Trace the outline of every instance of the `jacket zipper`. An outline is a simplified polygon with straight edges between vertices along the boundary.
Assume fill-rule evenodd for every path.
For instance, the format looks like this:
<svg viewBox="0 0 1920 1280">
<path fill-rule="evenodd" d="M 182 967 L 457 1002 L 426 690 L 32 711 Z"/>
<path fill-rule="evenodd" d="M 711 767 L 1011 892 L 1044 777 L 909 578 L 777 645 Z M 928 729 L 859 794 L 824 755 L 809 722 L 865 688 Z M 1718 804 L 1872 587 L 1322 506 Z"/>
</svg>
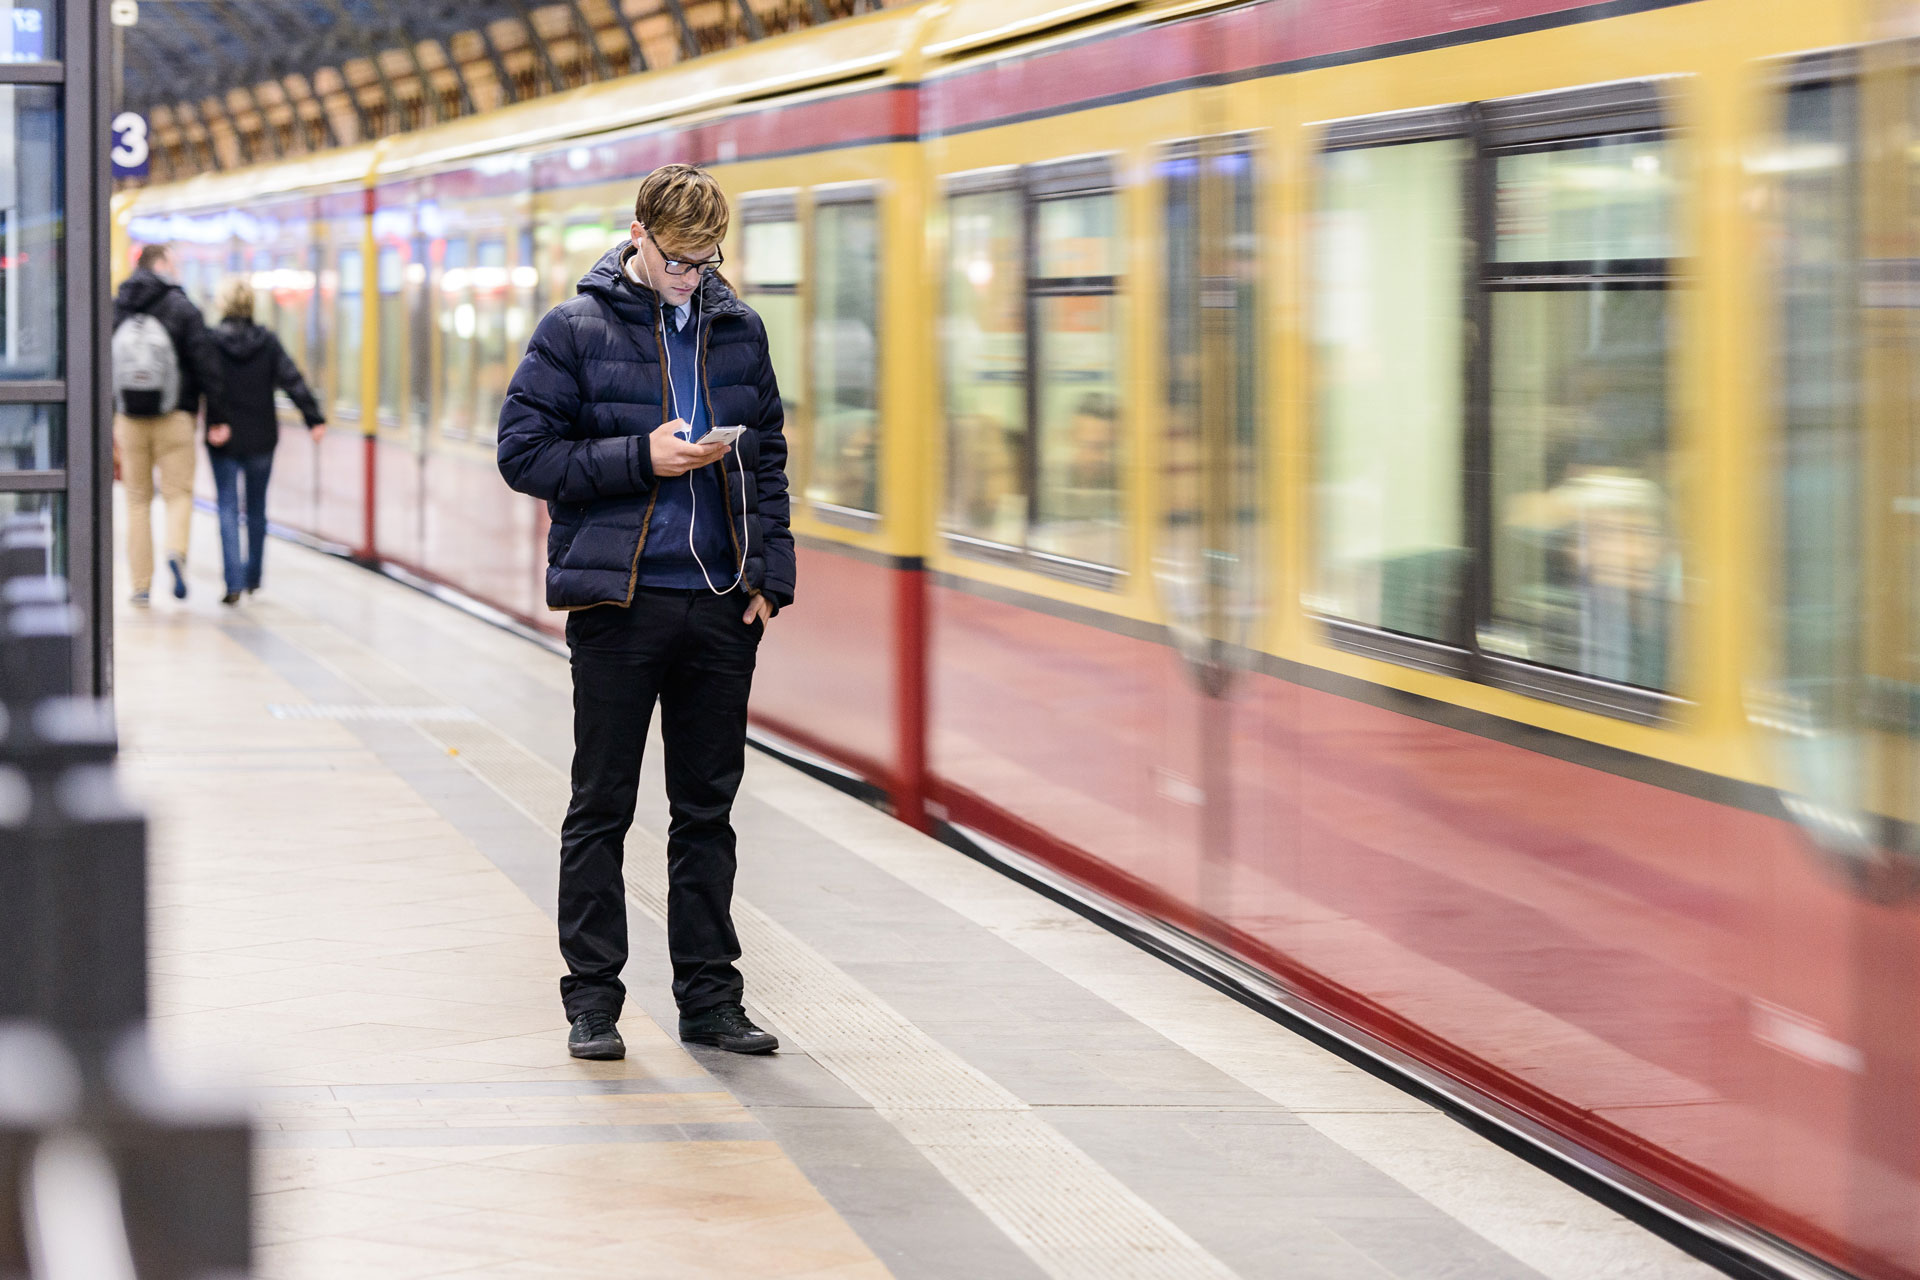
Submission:
<svg viewBox="0 0 1920 1280">
<path fill-rule="evenodd" d="M 624 607 L 630 607 L 637 587 L 638 568 L 650 530 L 650 526 L 657 502 L 659 489 L 659 477 L 657 476 L 643 519 L 630 570 L 625 599 L 621 602 Z M 661 426 L 669 421 L 671 397 L 666 382 L 666 365 L 664 355 L 664 310 L 656 303 L 655 335 L 656 339 L 656 365 L 662 379 Z M 643 440 L 641 447 L 650 448 L 650 437 Z"/>
</svg>

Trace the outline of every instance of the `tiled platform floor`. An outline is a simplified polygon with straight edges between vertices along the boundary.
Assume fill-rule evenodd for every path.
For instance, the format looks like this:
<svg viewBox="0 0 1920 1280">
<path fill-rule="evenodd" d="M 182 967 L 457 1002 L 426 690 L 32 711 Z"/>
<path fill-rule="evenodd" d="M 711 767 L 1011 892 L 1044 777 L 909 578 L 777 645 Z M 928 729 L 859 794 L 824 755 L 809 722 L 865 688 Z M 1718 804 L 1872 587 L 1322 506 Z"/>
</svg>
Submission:
<svg viewBox="0 0 1920 1280">
<path fill-rule="evenodd" d="M 118 615 L 118 698 L 127 773 L 156 816 L 152 925 L 155 1029 L 162 1052 L 188 1074 L 239 1077 L 254 1093 L 262 1141 L 257 1184 L 258 1272 L 269 1280 L 399 1280 L 412 1277 L 967 1277 L 1280 1276 L 1310 1278 L 1698 1277 L 1709 1270 L 1433 1112 L 1031 893 L 764 757 L 754 756 L 738 816 L 743 839 L 740 916 L 752 1004 L 788 1047 L 771 1060 L 684 1050 L 651 1019 L 672 1025 L 657 907 L 661 813 L 656 752 L 629 852 L 635 943 L 624 1063 L 582 1064 L 565 1056 L 552 929 L 553 842 L 569 749 L 565 660 L 393 583 L 284 543 L 272 545 L 267 592 L 239 609 L 222 609 L 213 576 L 196 576 L 191 600 Z M 203 519 L 197 554 L 210 569 L 216 542 Z"/>
</svg>

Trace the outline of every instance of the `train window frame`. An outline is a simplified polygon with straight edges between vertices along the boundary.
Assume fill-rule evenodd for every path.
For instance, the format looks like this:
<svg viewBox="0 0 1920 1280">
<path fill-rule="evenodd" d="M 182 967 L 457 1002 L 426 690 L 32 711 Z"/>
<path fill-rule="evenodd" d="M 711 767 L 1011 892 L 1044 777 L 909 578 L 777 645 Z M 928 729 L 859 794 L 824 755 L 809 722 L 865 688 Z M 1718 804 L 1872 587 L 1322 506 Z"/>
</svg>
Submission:
<svg viewBox="0 0 1920 1280">
<path fill-rule="evenodd" d="M 862 533 L 876 533 L 883 524 L 886 488 L 883 418 L 881 407 L 886 389 L 885 327 L 885 272 L 887 236 L 885 189 L 879 181 L 864 179 L 823 184 L 808 189 L 808 217 L 804 225 L 806 248 L 802 277 L 814 286 L 804 293 L 806 387 L 809 391 L 807 456 L 803 466 L 808 485 L 801 490 L 808 511 L 821 522 Z M 875 428 L 873 466 L 874 511 L 832 502 L 813 496 L 812 485 L 818 465 L 820 402 L 815 367 L 815 326 L 819 319 L 819 256 L 824 240 L 819 231 L 819 212 L 824 208 L 865 204 L 872 206 L 875 226 L 873 307 L 875 316 L 873 386 L 875 402 Z"/>
<path fill-rule="evenodd" d="M 799 329 L 797 339 L 801 353 L 794 367 L 783 372 L 777 365 L 774 371 L 782 390 L 783 433 L 787 439 L 788 479 L 789 492 L 805 495 L 811 468 L 811 365 L 806 342 L 811 329 L 807 284 L 811 259 L 807 245 L 807 229 L 799 187 L 749 192 L 737 201 L 740 229 L 736 256 L 739 262 L 737 293 L 748 306 L 753 295 L 793 297 Z M 795 224 L 799 253 L 796 281 L 769 285 L 755 282 L 747 244 L 746 227 L 787 222 Z M 788 413 L 788 404 L 798 405 L 798 413 Z"/>
<path fill-rule="evenodd" d="M 1035 374 L 1041 358 L 1040 304 L 1047 297 L 1100 296 L 1122 299 L 1125 295 L 1125 233 L 1114 236 L 1121 258 L 1112 274 L 1096 277 L 1059 277 L 1041 275 L 1039 216 L 1047 201 L 1102 195 L 1113 200 L 1116 221 L 1125 215 L 1116 173 L 1123 160 L 1117 152 L 1099 152 L 1022 165 L 997 166 L 943 176 L 940 187 L 943 217 L 954 198 L 1010 192 L 1018 201 L 1021 232 L 1019 289 L 1024 320 L 1022 340 L 1020 459 L 1024 509 L 1019 544 L 974 536 L 948 527 L 950 491 L 942 492 L 941 532 L 942 544 L 959 557 L 1006 565 L 1066 582 L 1111 592 L 1120 590 L 1131 574 L 1129 566 L 1088 561 L 1037 548 L 1032 544 L 1042 502 L 1039 429 L 1041 388 Z M 1131 527 L 1132 476 L 1137 469 L 1122 467 L 1119 492 L 1125 521 L 1120 542 L 1132 554 L 1139 531 Z M 946 397 L 949 381 L 943 363 L 941 419 L 949 458 L 954 441 Z M 1115 436 L 1124 444 L 1129 442 L 1130 411 L 1122 395 Z M 942 261 L 942 319 L 950 310 L 950 263 Z M 1111 329 L 1116 343 L 1125 344 L 1130 336 L 1124 317 L 1116 317 Z"/>
<path fill-rule="evenodd" d="M 1466 141 L 1462 196 L 1468 203 L 1461 297 L 1465 363 L 1460 469 L 1465 559 L 1449 640 L 1441 642 L 1306 610 L 1328 648 L 1458 678 L 1639 725 L 1670 726 L 1687 702 L 1670 692 L 1601 678 L 1489 651 L 1483 641 L 1493 605 L 1494 501 L 1491 473 L 1493 458 L 1493 297 L 1508 280 L 1498 259 L 1496 189 L 1499 158 L 1520 151 L 1616 137 L 1654 136 L 1669 144 L 1677 137 L 1662 92 L 1666 77 L 1575 88 L 1510 98 L 1319 122 L 1313 157 L 1355 148 L 1457 138 Z M 1686 247 L 1678 243 L 1661 263 L 1630 264 L 1653 288 L 1670 289 L 1686 259 Z M 1664 371 L 1664 407 L 1671 420 L 1681 412 L 1670 365 Z M 1667 213 L 1678 242 L 1689 194 L 1682 190 Z M 1669 652 L 1679 652 L 1677 617 L 1669 621 Z M 1312 446 L 1318 450 L 1325 425 L 1316 414 Z"/>
<path fill-rule="evenodd" d="M 1463 397 L 1471 401 L 1473 382 L 1473 298 L 1478 288 L 1479 269 L 1473 205 L 1477 159 L 1472 108 L 1467 104 L 1457 103 L 1380 115 L 1320 122 L 1321 138 L 1313 153 L 1315 196 L 1322 180 L 1321 157 L 1340 152 L 1455 140 L 1467 144 L 1459 178 L 1459 195 L 1465 205 L 1462 222 L 1468 240 L 1461 252 L 1458 287 L 1460 298 L 1468 300 L 1461 313 L 1464 364 L 1460 374 Z M 1361 656 L 1455 677 L 1471 676 L 1472 644 L 1467 631 L 1466 612 L 1457 605 L 1450 636 L 1444 640 L 1422 637 L 1312 609 L 1307 610 L 1328 646 Z M 1471 450 L 1472 416 L 1470 403 L 1461 404 L 1461 468 L 1464 473 Z M 1461 536 L 1467 561 L 1472 559 L 1471 494 L 1463 491 Z M 1456 602 L 1467 600 L 1473 566 L 1464 564 Z M 1325 427 L 1316 404 L 1313 443 L 1317 457 Z M 1310 517 L 1316 536 L 1315 555 L 1320 552 L 1317 514 Z M 1311 378 L 1313 394 L 1318 395 L 1320 382 L 1317 368 Z M 1317 493 L 1309 497 L 1317 512 Z"/>
</svg>

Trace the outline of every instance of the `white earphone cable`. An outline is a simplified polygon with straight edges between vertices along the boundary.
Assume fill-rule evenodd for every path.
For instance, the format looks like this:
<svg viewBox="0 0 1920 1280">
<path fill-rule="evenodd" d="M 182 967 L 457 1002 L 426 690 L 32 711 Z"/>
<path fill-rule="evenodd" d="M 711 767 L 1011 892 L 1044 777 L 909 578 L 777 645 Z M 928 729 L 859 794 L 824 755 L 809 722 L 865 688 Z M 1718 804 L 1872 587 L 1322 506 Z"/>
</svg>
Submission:
<svg viewBox="0 0 1920 1280">
<path fill-rule="evenodd" d="M 744 468 L 736 463 L 741 489 L 741 534 L 739 542 L 740 560 L 735 578 L 724 588 L 715 587 L 695 544 L 694 535 L 698 510 L 697 489 L 691 472 L 686 473 L 691 504 L 688 534 L 688 547 L 710 592 L 718 596 L 725 596 L 743 583 L 748 535 Z M 661 346 L 664 365 L 668 411 L 678 418 L 677 392 L 672 373 L 671 341 L 663 339 Z M 664 297 L 651 278 L 650 268 L 643 254 L 639 254 L 642 270 L 662 309 L 662 326 L 668 323 L 665 313 L 666 303 Z M 685 420 L 688 441 L 692 442 L 691 432 L 699 412 L 700 400 L 699 381 L 697 375 L 694 390 L 694 418 Z M 725 485 L 725 465 L 721 460 L 721 482 Z M 697 310 L 698 289 L 694 296 Z"/>
</svg>

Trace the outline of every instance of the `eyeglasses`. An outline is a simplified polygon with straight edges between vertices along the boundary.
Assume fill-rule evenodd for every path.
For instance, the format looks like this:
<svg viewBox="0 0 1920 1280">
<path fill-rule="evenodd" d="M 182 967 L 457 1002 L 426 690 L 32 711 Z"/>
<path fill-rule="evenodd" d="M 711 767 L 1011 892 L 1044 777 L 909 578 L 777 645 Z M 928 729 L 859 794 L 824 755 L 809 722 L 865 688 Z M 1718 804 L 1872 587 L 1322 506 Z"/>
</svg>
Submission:
<svg viewBox="0 0 1920 1280">
<path fill-rule="evenodd" d="M 666 273 L 673 276 L 681 276 L 692 270 L 698 270 L 705 274 L 710 274 L 724 263 L 724 255 L 717 250 L 711 257 L 696 262 L 675 259 L 662 256 Z"/>
</svg>

